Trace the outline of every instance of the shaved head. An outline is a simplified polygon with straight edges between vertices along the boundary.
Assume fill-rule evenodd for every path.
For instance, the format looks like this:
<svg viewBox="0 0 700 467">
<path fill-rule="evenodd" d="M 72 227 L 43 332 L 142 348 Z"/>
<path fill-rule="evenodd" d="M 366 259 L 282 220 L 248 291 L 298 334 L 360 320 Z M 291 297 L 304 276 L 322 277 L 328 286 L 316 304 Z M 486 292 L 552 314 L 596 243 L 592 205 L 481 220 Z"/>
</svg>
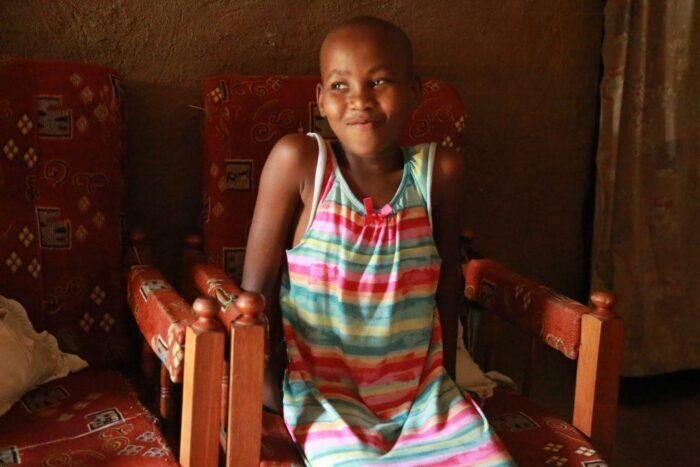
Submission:
<svg viewBox="0 0 700 467">
<path fill-rule="evenodd" d="M 382 19 L 370 16 L 359 16 L 347 20 L 334 27 L 326 36 L 322 44 L 320 52 L 321 62 L 321 74 L 323 75 L 323 62 L 324 53 L 333 45 L 334 41 L 341 39 L 348 31 L 355 31 L 364 32 L 363 36 L 370 40 L 380 41 L 386 47 L 391 48 L 393 53 L 400 59 L 405 68 L 406 73 L 409 78 L 413 78 L 413 50 L 410 40 L 403 30 L 394 24 Z"/>
</svg>

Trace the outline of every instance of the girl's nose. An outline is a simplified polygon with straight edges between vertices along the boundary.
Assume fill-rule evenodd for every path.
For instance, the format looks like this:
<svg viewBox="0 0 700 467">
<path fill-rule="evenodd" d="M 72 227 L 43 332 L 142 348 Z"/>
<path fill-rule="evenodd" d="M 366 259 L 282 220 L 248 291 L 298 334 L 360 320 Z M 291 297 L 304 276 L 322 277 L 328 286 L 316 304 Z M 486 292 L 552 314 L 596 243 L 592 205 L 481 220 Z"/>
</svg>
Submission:
<svg viewBox="0 0 700 467">
<path fill-rule="evenodd" d="M 353 110 L 366 110 L 372 108 L 373 102 L 370 90 L 364 87 L 362 87 L 349 94 L 348 98 L 350 107 Z"/>
</svg>

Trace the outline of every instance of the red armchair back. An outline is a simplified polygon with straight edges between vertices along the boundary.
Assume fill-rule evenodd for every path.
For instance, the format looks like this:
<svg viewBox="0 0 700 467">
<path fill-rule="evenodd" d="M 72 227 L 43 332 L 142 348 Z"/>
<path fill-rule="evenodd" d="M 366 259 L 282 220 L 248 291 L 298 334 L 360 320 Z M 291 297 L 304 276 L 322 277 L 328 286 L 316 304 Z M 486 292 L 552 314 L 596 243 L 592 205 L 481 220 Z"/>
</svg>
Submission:
<svg viewBox="0 0 700 467">
<path fill-rule="evenodd" d="M 126 302 L 124 256 L 121 249 L 124 190 L 121 166 L 124 154 L 124 103 L 120 78 L 110 68 L 74 62 L 46 61 L 0 56 L 0 293 L 23 303 L 37 331 L 47 330 L 57 337 L 62 350 L 82 355 L 91 367 L 52 381 L 26 393 L 0 420 L 0 463 L 20 463 L 26 465 L 98 465 L 169 466 L 177 465 L 154 416 L 141 404 L 133 384 L 115 369 L 133 363 L 134 341 L 128 332 L 133 324 Z"/>
<path fill-rule="evenodd" d="M 19 300 L 26 307 L 37 330 L 47 330 L 56 336 L 63 350 L 79 354 L 93 365 L 121 365 L 130 359 L 131 352 L 126 325 L 128 310 L 124 305 L 123 262 L 120 233 L 123 214 L 124 185 L 120 172 L 124 151 L 122 79 L 109 69 L 93 65 L 0 56 L 0 237 L 0 294 Z"/>
</svg>

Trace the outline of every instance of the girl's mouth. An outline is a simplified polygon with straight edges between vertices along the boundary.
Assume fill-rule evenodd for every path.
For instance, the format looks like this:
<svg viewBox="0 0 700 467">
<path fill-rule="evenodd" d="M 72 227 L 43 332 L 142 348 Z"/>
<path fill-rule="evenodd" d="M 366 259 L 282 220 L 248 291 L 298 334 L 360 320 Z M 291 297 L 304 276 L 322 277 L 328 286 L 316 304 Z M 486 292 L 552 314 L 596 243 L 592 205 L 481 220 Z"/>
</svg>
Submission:
<svg viewBox="0 0 700 467">
<path fill-rule="evenodd" d="M 373 127 L 377 125 L 378 121 L 370 119 L 355 119 L 347 121 L 347 125 L 358 129 L 368 129 Z"/>
</svg>

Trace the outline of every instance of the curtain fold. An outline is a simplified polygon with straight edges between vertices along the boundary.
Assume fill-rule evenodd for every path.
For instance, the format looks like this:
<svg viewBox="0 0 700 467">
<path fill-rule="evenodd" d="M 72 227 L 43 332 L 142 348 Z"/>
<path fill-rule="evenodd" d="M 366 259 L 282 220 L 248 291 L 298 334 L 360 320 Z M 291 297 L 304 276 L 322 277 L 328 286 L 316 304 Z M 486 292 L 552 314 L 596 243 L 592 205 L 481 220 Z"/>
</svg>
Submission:
<svg viewBox="0 0 700 467">
<path fill-rule="evenodd" d="M 700 160 L 700 7 L 696 0 L 608 0 L 605 9 L 605 34 L 603 44 L 604 74 L 601 85 L 601 112 L 596 183 L 596 205 L 592 260 L 592 288 L 614 290 L 620 298 L 616 310 L 624 319 L 626 335 L 623 376 L 642 376 L 700 367 Z"/>
</svg>

